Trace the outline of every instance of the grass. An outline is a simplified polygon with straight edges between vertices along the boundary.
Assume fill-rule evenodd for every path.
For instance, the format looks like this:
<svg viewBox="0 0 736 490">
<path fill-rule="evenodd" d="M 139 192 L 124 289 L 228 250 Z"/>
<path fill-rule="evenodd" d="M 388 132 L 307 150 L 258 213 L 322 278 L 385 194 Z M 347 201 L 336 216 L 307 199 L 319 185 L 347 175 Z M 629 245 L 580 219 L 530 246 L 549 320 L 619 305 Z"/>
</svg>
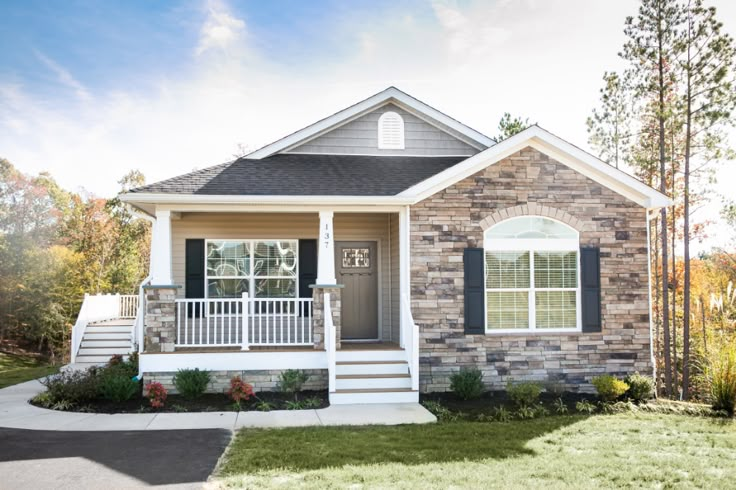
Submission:
<svg viewBox="0 0 736 490">
<path fill-rule="evenodd" d="M 4 352 L 0 352 L 0 388 L 2 388 L 52 374 L 58 372 L 58 366 L 52 366 L 42 362 L 34 357 L 8 353 Z"/>
<path fill-rule="evenodd" d="M 444 488 L 618 488 L 622 487 L 691 488 L 736 488 L 736 422 L 674 415 L 626 413 L 616 415 L 551 417 L 505 423 L 456 422 L 421 426 L 373 427 L 322 427 L 291 429 L 246 429 L 238 433 L 222 461 L 212 485 L 227 488 L 415 488 L 424 490 Z"/>
</svg>

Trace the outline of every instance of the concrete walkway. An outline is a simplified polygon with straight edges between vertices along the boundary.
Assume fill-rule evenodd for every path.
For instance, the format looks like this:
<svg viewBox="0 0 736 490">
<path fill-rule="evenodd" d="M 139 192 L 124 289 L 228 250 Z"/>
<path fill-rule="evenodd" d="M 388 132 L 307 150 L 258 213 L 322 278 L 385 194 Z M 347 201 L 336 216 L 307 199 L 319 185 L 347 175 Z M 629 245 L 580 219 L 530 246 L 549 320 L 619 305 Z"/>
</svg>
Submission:
<svg viewBox="0 0 736 490">
<path fill-rule="evenodd" d="M 54 411 L 29 405 L 28 401 L 45 388 L 37 381 L 30 381 L 0 390 L 0 427 L 20 429 L 78 431 L 131 431 L 154 430 L 217 429 L 235 430 L 245 427 L 257 428 L 350 425 L 387 425 L 432 423 L 437 419 L 418 403 L 402 404 L 336 405 L 324 409 L 291 411 L 247 412 L 150 413 L 142 414 L 96 414 Z"/>
</svg>

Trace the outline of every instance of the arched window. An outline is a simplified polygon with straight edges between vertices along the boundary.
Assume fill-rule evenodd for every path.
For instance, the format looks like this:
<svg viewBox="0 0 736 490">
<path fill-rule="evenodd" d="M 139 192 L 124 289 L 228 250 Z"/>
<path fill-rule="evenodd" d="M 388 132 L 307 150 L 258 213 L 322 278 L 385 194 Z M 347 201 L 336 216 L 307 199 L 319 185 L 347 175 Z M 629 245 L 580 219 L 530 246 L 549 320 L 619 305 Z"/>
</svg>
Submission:
<svg viewBox="0 0 736 490">
<path fill-rule="evenodd" d="M 382 114 L 378 122 L 378 149 L 404 149 L 404 122 L 402 117 L 395 112 L 390 111 Z"/>
<path fill-rule="evenodd" d="M 579 235 L 576 230 L 558 221 L 546 217 L 524 216 L 505 220 L 486 230 L 484 237 L 486 312 L 486 331 L 493 332 L 532 330 L 555 331 L 580 329 Z"/>
</svg>

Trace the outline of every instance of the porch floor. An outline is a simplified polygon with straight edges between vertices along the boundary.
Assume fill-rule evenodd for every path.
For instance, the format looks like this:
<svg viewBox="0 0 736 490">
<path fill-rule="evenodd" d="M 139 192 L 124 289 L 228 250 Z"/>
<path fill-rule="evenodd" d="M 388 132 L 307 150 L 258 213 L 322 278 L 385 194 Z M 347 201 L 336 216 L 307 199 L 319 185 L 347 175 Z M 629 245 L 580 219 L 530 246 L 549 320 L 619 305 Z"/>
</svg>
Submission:
<svg viewBox="0 0 736 490">
<path fill-rule="evenodd" d="M 398 343 L 384 341 L 370 342 L 365 342 L 342 340 L 341 343 L 341 350 L 346 351 L 363 351 L 386 350 L 405 350 L 400 347 Z"/>
</svg>

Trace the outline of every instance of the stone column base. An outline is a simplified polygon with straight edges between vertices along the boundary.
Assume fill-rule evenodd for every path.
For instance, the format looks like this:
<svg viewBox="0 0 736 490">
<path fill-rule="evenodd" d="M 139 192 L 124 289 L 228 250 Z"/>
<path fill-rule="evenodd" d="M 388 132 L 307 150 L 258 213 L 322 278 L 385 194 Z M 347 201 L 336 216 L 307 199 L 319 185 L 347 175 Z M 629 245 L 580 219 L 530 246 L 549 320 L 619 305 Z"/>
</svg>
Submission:
<svg viewBox="0 0 736 490">
<path fill-rule="evenodd" d="M 320 350 L 325 349 L 324 338 L 325 333 L 324 326 L 324 293 L 330 293 L 330 303 L 333 323 L 336 329 L 336 349 L 340 350 L 341 346 L 341 291 L 344 285 L 314 285 L 310 286 L 313 290 L 313 332 L 314 348 Z"/>
<path fill-rule="evenodd" d="M 168 352 L 174 352 L 176 341 L 176 306 L 175 302 L 178 286 L 172 285 L 153 285 L 144 287 L 146 299 L 145 312 L 143 347 L 145 353 Z"/>
</svg>

